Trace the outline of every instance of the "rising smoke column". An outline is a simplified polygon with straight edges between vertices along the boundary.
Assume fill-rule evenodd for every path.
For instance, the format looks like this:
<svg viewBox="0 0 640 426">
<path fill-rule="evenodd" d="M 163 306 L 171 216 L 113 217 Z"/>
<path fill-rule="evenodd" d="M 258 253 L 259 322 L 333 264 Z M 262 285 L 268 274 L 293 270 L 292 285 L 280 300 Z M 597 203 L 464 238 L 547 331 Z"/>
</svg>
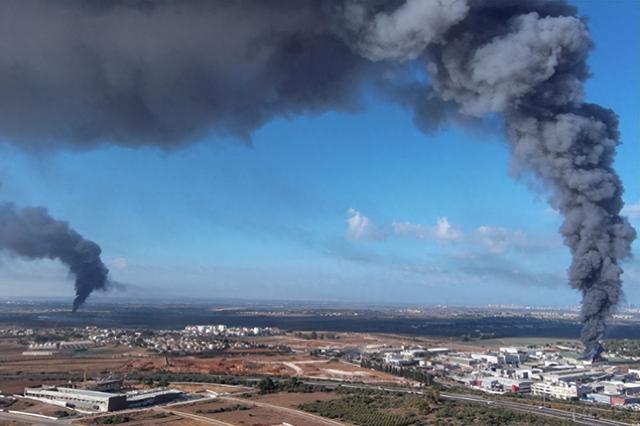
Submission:
<svg viewBox="0 0 640 426">
<path fill-rule="evenodd" d="M 93 291 L 97 289 L 106 290 L 108 283 L 108 270 L 100 259 L 101 249 L 97 244 L 84 238 L 65 222 L 52 218 L 44 208 L 37 208 L 31 207 L 18 210 L 13 204 L 0 204 L 0 251 L 5 250 L 27 259 L 52 259 L 61 261 L 69 268 L 69 272 L 75 277 L 75 288 L 76 296 L 73 303 L 74 313 Z"/>
<path fill-rule="evenodd" d="M 583 102 L 583 83 L 589 76 L 586 60 L 592 46 L 587 27 L 574 8 L 559 0 L 297 0 L 225 2 L 196 0 L 137 2 L 4 0 L 0 4 L 0 138 L 27 149 L 46 150 L 64 146 L 86 148 L 106 143 L 135 147 L 143 145 L 171 148 L 215 134 L 232 135 L 248 141 L 254 130 L 275 117 L 319 113 L 329 110 L 356 111 L 362 89 L 378 85 L 390 100 L 413 108 L 415 125 L 427 132 L 444 125 L 472 125 L 493 114 L 503 118 L 511 152 L 513 173 L 526 179 L 532 175 L 547 186 L 551 203 L 564 217 L 561 233 L 573 256 L 568 281 L 583 294 L 582 318 L 584 323 L 582 337 L 588 354 L 595 353 L 607 319 L 621 297 L 621 259 L 628 255 L 636 233 L 621 215 L 623 187 L 611 165 L 619 139 L 615 115 L 609 110 Z M 425 78 L 407 82 L 390 79 L 399 69 L 411 70 L 414 63 L 421 64 Z"/>
<path fill-rule="evenodd" d="M 621 216 L 623 186 L 612 165 L 619 139 L 616 116 L 612 111 L 583 102 L 583 81 L 589 76 L 586 63 L 588 53 L 592 46 L 585 23 L 559 7 L 560 3 L 551 4 L 532 2 L 530 11 L 506 7 L 496 12 L 490 8 L 479 8 L 468 24 L 453 31 L 445 47 L 437 47 L 430 52 L 429 68 L 436 89 L 445 98 L 460 103 L 462 112 L 473 115 L 499 111 L 505 119 L 514 172 L 521 175 L 531 172 L 550 189 L 550 202 L 564 217 L 560 232 L 573 257 L 568 275 L 571 286 L 581 291 L 583 297 L 581 315 L 583 326 L 581 337 L 588 357 L 596 356 L 606 328 L 606 321 L 620 300 L 622 282 L 619 261 L 629 255 L 631 244 L 637 234 L 625 218 Z M 480 31 L 481 37 L 468 37 L 469 30 L 475 30 L 477 21 L 485 24 L 490 18 L 510 9 L 517 13 L 502 22 L 501 32 L 487 40 Z M 557 10 L 544 9 L 550 5 Z"/>
<path fill-rule="evenodd" d="M 574 9 L 561 2 L 461 1 L 420 2 L 408 0 L 401 8 L 391 13 L 368 14 L 363 3 L 352 3 L 351 7 L 359 7 L 356 42 L 351 42 L 359 52 L 373 60 L 407 60 L 424 53 L 423 59 L 434 90 L 442 101 L 456 103 L 460 114 L 479 118 L 492 113 L 499 113 L 504 117 L 515 174 L 524 176 L 531 172 L 551 190 L 550 202 L 564 217 L 560 231 L 573 258 L 568 273 L 570 285 L 581 291 L 583 296 L 581 315 L 583 326 L 581 338 L 585 345 L 585 356 L 597 356 L 606 328 L 606 321 L 620 300 L 622 282 L 619 261 L 630 254 L 630 247 L 637 234 L 621 214 L 623 186 L 612 165 L 619 138 L 616 116 L 611 110 L 583 102 L 583 82 L 589 76 L 586 59 L 592 46 L 585 23 L 576 17 Z M 441 33 L 426 32 L 412 20 L 420 12 L 425 16 L 436 16 L 441 26 Z M 429 121 L 416 110 L 416 122 Z"/>
</svg>

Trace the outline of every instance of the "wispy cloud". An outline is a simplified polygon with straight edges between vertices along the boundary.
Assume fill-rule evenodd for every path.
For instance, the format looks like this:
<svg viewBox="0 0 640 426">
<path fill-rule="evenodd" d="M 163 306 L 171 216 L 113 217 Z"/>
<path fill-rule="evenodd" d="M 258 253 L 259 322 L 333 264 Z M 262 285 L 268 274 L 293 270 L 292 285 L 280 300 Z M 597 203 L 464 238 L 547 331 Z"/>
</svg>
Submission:
<svg viewBox="0 0 640 426">
<path fill-rule="evenodd" d="M 523 231 L 504 228 L 501 227 L 485 226 L 484 225 L 477 228 L 473 234 L 472 239 L 492 253 L 502 253 L 511 248 L 517 248 L 529 246 L 530 242 L 528 237 Z"/>
<path fill-rule="evenodd" d="M 353 208 L 348 208 L 347 213 L 349 216 L 346 221 L 347 225 L 347 230 L 346 235 L 347 239 L 356 241 L 369 240 L 381 240 L 385 238 L 385 233 L 380 229 L 367 217 Z"/>
<path fill-rule="evenodd" d="M 436 224 L 432 226 L 412 223 L 408 222 L 393 222 L 392 227 L 395 235 L 406 236 L 419 239 L 430 239 L 441 243 L 450 242 L 455 242 L 461 240 L 463 236 L 462 232 L 458 227 L 451 224 L 446 217 L 438 217 Z"/>
</svg>

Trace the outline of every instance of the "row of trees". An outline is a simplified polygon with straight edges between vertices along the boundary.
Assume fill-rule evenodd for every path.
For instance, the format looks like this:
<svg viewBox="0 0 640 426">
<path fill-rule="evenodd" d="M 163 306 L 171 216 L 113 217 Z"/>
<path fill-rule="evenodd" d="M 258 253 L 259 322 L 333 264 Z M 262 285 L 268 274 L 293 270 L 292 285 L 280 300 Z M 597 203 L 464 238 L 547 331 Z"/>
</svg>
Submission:
<svg viewBox="0 0 640 426">
<path fill-rule="evenodd" d="M 319 340 L 330 339 L 339 339 L 339 335 L 337 335 L 334 333 L 318 333 L 315 331 L 311 331 L 310 333 L 300 332 L 295 332 L 294 335 L 296 337 L 309 340 L 314 340 L 321 339 Z"/>
<path fill-rule="evenodd" d="M 364 368 L 368 368 L 399 376 L 408 379 L 417 381 L 427 386 L 433 385 L 434 381 L 433 375 L 418 367 L 412 366 L 403 367 L 390 365 L 379 359 L 375 358 L 362 358 L 360 365 Z"/>
<path fill-rule="evenodd" d="M 304 383 L 296 377 L 292 377 L 285 380 L 278 380 L 274 381 L 271 377 L 265 377 L 257 383 L 256 387 L 261 394 L 280 392 L 290 392 L 307 393 L 321 391 L 325 392 L 330 390 L 329 388 L 322 386 L 312 385 Z"/>
</svg>

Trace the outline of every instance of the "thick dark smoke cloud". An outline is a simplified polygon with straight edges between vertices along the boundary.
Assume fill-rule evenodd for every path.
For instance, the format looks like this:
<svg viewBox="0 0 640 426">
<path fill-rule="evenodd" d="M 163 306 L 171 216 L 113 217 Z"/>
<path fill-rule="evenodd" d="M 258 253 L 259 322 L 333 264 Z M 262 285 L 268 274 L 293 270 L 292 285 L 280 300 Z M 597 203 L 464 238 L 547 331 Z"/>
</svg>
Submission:
<svg viewBox="0 0 640 426">
<path fill-rule="evenodd" d="M 46 148 L 58 143 L 87 147 L 103 142 L 130 146 L 151 145 L 169 148 L 195 140 L 211 132 L 248 138 L 254 129 L 274 117 L 325 111 L 329 109 L 349 110 L 357 107 L 356 92 L 370 62 L 352 52 L 339 37 L 328 30 L 329 23 L 324 3 L 317 1 L 149 1 L 67 1 L 7 0 L 0 4 L 0 137 L 34 148 Z"/>
<path fill-rule="evenodd" d="M 52 259 L 61 261 L 69 268 L 69 272 L 75 277 L 75 284 L 76 296 L 72 306 L 74 311 L 84 302 L 92 291 L 98 289 L 106 289 L 108 282 L 108 270 L 100 259 L 101 249 L 97 244 L 84 238 L 66 223 L 52 218 L 44 208 L 26 208 L 19 210 L 11 204 L 0 204 L 0 251 L 5 250 L 27 259 Z"/>
<path fill-rule="evenodd" d="M 563 1 L 531 0 L 312 0 L 220 2 L 192 0 L 127 2 L 6 0 L 0 6 L 0 138 L 29 149 L 46 149 L 67 145 L 83 148 L 105 143 L 133 146 L 149 145 L 169 148 L 194 141 L 213 133 L 249 139 L 253 131 L 273 117 L 356 109 L 361 91 L 376 86 L 387 99 L 413 109 L 415 124 L 426 133 L 445 125 L 474 125 L 495 114 L 503 118 L 515 173 L 532 174 L 549 188 L 551 203 L 565 219 L 560 231 L 574 258 L 568 272 L 570 284 L 583 293 L 583 338 L 587 354 L 594 353 L 621 294 L 621 259 L 628 256 L 635 232 L 621 213 L 623 187 L 611 165 L 619 139 L 615 115 L 610 110 L 583 102 L 583 83 L 589 76 L 586 60 L 592 45 L 587 26 L 575 9 Z M 392 77 L 402 70 L 409 76 L 418 64 L 421 75 L 409 81 Z"/>
</svg>

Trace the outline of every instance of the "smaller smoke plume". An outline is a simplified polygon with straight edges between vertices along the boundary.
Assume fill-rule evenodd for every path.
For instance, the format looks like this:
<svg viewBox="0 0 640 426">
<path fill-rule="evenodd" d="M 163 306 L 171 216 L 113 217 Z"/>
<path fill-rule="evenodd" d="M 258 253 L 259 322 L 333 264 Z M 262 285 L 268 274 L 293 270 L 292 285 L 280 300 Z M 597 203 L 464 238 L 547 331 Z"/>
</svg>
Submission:
<svg viewBox="0 0 640 426">
<path fill-rule="evenodd" d="M 86 239 L 65 222 L 54 219 L 48 213 L 46 209 L 39 207 L 30 207 L 18 209 L 12 204 L 0 204 L 0 249 L 28 259 L 55 259 L 64 263 L 75 278 L 75 286 L 76 296 L 72 306 L 74 312 L 83 304 L 93 290 L 100 289 L 106 289 L 108 282 L 108 270 L 100 258 L 101 248 L 94 242 Z"/>
</svg>

